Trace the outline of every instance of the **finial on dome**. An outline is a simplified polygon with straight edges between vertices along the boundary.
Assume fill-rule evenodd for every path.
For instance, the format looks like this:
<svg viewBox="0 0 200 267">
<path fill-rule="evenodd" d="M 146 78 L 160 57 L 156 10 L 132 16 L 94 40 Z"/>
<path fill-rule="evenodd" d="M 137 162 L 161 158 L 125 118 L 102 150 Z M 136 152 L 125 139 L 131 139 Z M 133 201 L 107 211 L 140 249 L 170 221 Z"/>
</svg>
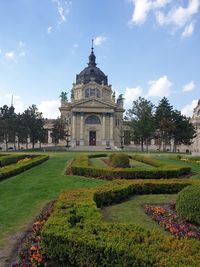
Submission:
<svg viewBox="0 0 200 267">
<path fill-rule="evenodd" d="M 89 57 L 89 61 L 88 65 L 91 66 L 95 67 L 96 65 L 96 58 L 93 51 L 94 49 L 94 39 L 92 39 L 92 42 L 91 53 Z"/>
<path fill-rule="evenodd" d="M 92 46 L 91 49 L 93 53 L 94 47 L 94 39 L 92 39 Z"/>
</svg>

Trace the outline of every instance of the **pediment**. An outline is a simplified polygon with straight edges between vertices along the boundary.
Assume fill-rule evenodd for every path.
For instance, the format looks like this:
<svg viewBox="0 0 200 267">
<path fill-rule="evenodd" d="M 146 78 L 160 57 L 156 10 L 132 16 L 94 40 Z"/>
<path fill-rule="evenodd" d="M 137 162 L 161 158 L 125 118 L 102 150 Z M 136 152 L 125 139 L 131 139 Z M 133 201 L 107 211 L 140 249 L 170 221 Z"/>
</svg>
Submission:
<svg viewBox="0 0 200 267">
<path fill-rule="evenodd" d="M 94 99 L 88 99 L 86 100 L 80 101 L 76 103 L 73 103 L 73 107 L 76 108 L 74 107 L 83 108 L 110 108 L 108 109 L 113 108 L 111 109 L 116 108 L 115 105 L 115 104 L 104 102 L 100 100 Z"/>
</svg>

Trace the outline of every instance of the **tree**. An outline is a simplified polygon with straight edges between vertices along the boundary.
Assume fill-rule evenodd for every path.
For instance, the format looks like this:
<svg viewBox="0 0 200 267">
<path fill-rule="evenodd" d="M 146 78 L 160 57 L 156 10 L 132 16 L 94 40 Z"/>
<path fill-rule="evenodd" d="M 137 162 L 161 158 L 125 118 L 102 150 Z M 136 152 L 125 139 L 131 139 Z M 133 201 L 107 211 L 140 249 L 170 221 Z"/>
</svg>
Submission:
<svg viewBox="0 0 200 267">
<path fill-rule="evenodd" d="M 8 149 L 8 143 L 11 142 L 13 143 L 15 150 L 16 148 L 16 143 L 15 145 L 16 137 L 17 127 L 17 122 L 16 120 L 17 116 L 15 112 L 15 110 L 13 106 L 9 107 L 6 105 L 4 105 L 4 106 L 0 108 L 0 134 L 3 138 L 4 141 L 6 145 L 6 152 Z"/>
<path fill-rule="evenodd" d="M 180 111 L 175 110 L 172 114 L 175 125 L 173 132 L 173 137 L 174 141 L 173 152 L 176 152 L 178 143 L 179 144 L 189 145 L 192 143 L 192 139 L 195 138 L 196 134 L 196 133 L 195 129 L 193 125 L 190 121 L 190 118 L 186 117 L 187 116 L 182 115 Z"/>
<path fill-rule="evenodd" d="M 164 150 L 165 152 L 167 143 L 169 142 L 172 136 L 172 134 L 175 128 L 175 124 L 173 120 L 172 111 L 173 113 L 173 108 L 170 104 L 168 99 L 165 97 L 163 97 L 160 101 L 158 106 L 156 107 L 155 116 L 156 129 L 158 129 L 158 136 L 160 140 L 159 149 L 160 151 L 162 145 L 163 147 L 163 152 Z"/>
<path fill-rule="evenodd" d="M 65 130 L 65 126 L 61 118 L 57 118 L 54 123 L 53 125 L 52 132 L 52 138 L 54 143 L 57 144 L 58 144 L 60 139 L 62 140 L 63 138 L 64 140 L 66 135 Z"/>
<path fill-rule="evenodd" d="M 23 125 L 24 125 L 26 129 L 26 133 L 30 136 L 30 139 L 32 143 L 33 150 L 36 142 L 41 140 L 41 134 L 43 131 L 43 129 L 44 121 L 42 117 L 42 113 L 39 112 L 36 106 L 37 105 L 33 105 L 31 106 L 23 112 L 22 117 Z"/>
<path fill-rule="evenodd" d="M 149 139 L 151 139 L 153 134 L 155 130 L 155 125 L 153 113 L 154 109 L 154 105 L 149 101 L 143 98 L 139 97 L 136 101 L 133 101 L 133 104 L 132 109 L 128 109 L 127 115 L 130 121 L 130 127 L 133 129 L 134 137 L 139 139 L 140 141 L 141 146 L 141 150 L 144 151 L 144 142 L 146 142 L 146 150 L 148 150 L 148 143 Z"/>
</svg>

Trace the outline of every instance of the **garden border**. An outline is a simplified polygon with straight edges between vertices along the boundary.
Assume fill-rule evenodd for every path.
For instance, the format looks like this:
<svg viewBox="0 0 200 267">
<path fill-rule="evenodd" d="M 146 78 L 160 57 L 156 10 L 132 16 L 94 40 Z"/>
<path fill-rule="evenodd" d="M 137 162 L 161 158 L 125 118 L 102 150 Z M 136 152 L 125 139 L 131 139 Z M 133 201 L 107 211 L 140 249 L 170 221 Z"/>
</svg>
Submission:
<svg viewBox="0 0 200 267">
<path fill-rule="evenodd" d="M 42 233 L 42 239 L 44 248 L 50 258 L 65 263 L 75 264 L 77 266 L 86 266 L 90 267 L 101 266 L 181 266 L 200 266 L 200 256 L 199 252 L 200 246 L 200 242 L 196 240 L 177 240 L 176 238 L 163 235 L 159 232 L 149 231 L 131 224 L 107 223 L 102 221 L 99 208 L 113 203 L 117 203 L 129 197 L 137 194 L 168 193 L 174 193 L 179 191 L 184 187 L 194 182 L 191 181 L 179 180 L 139 181 L 123 181 L 117 180 L 106 186 L 100 188 L 84 190 L 83 189 L 70 191 L 61 194 L 55 206 L 54 211 L 44 226 Z"/>
<path fill-rule="evenodd" d="M 1 168 L 0 169 L 0 181 L 2 181 L 12 176 L 16 175 L 29 169 L 40 164 L 49 159 L 49 155 L 28 154 L 29 155 L 27 155 L 22 155 L 25 156 L 25 157 L 23 157 L 20 155 L 15 163 L 7 165 Z M 18 163 L 16 162 L 27 157 L 31 157 L 32 155 L 33 157 L 31 160 L 23 162 Z M 16 156 L 15 160 L 17 158 L 17 154 Z"/>
<path fill-rule="evenodd" d="M 129 156 L 134 159 L 145 163 L 151 165 L 155 167 L 155 170 L 149 170 L 141 167 L 133 168 L 110 168 L 106 169 L 91 167 L 89 165 L 89 158 L 93 158 L 93 154 L 85 154 L 83 155 L 77 155 L 70 165 L 66 170 L 66 174 L 71 174 L 81 176 L 91 177 L 95 178 L 111 180 L 116 179 L 159 179 L 163 178 L 167 179 L 172 178 L 177 178 L 181 176 L 187 175 L 191 173 L 191 168 L 189 167 L 174 165 L 168 165 L 158 160 L 147 158 L 149 157 L 135 155 Z M 97 157 L 102 157 L 108 154 L 94 154 L 96 158 Z"/>
</svg>

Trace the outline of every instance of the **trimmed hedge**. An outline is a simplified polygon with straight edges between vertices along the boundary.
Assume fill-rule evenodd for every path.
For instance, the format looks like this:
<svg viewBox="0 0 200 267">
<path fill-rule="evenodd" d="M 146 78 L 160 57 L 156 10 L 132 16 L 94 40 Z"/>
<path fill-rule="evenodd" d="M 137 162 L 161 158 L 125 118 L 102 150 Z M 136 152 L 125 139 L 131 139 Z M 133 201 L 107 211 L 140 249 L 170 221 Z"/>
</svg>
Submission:
<svg viewBox="0 0 200 267">
<path fill-rule="evenodd" d="M 61 262 L 66 267 L 68 263 L 74 266 L 86 267 L 110 267 L 114 266 L 118 267 L 137 266 L 160 266 L 164 267 L 179 266 L 200 266 L 200 242 L 196 240 L 179 240 L 173 237 L 169 237 L 155 231 L 149 231 L 131 224 L 107 223 L 102 221 L 100 211 L 96 206 L 97 197 L 101 205 L 113 203 L 138 193 L 148 194 L 152 192 L 161 193 L 171 193 L 179 190 L 188 184 L 183 181 L 178 181 L 174 180 L 163 182 L 159 181 L 143 182 L 133 182 L 113 183 L 107 187 L 94 190 L 75 190 L 61 194 L 56 204 L 54 211 L 44 226 L 42 233 L 42 238 L 43 246 L 49 258 Z"/>
<path fill-rule="evenodd" d="M 110 157 L 111 163 L 111 165 L 115 168 L 128 168 L 130 167 L 129 162 L 129 156 L 128 154 L 124 154 L 120 153 L 121 154 L 115 154 Z"/>
<path fill-rule="evenodd" d="M 91 177 L 110 180 L 117 179 L 150 179 L 173 178 L 177 178 L 181 176 L 189 174 L 191 172 L 191 168 L 189 167 L 173 165 L 164 165 L 161 161 L 159 167 L 152 170 L 148 169 L 144 167 L 128 168 L 123 169 L 119 168 L 107 168 L 107 169 L 91 167 L 90 166 L 89 158 L 87 154 L 78 154 L 75 158 L 70 165 L 66 172 L 67 174 L 71 174 L 81 176 Z M 140 160 L 147 162 L 147 160 L 153 164 L 158 165 L 159 161 L 145 157 L 141 156 Z M 135 156 L 131 158 L 135 158 Z"/>
<path fill-rule="evenodd" d="M 3 167 L 11 164 L 16 163 L 20 160 L 26 158 L 33 158 L 37 156 L 38 155 L 22 154 L 8 154 L 10 155 L 5 155 L 0 158 L 0 167 Z"/>
<path fill-rule="evenodd" d="M 9 177 L 16 175 L 29 169 L 40 164 L 45 161 L 48 160 L 49 156 L 50 155 L 34 155 L 33 156 L 30 160 L 26 161 L 23 161 L 23 159 L 20 163 L 20 161 L 17 163 L 8 165 L 4 167 L 0 168 L 0 181 L 1 181 Z M 30 157 L 33 155 L 29 155 L 27 155 Z"/>
<path fill-rule="evenodd" d="M 185 188 L 180 192 L 178 194 L 176 203 L 176 207 L 178 214 L 182 216 L 185 219 L 190 222 L 200 225 L 200 186 L 196 186 L 192 185 Z"/>
</svg>

